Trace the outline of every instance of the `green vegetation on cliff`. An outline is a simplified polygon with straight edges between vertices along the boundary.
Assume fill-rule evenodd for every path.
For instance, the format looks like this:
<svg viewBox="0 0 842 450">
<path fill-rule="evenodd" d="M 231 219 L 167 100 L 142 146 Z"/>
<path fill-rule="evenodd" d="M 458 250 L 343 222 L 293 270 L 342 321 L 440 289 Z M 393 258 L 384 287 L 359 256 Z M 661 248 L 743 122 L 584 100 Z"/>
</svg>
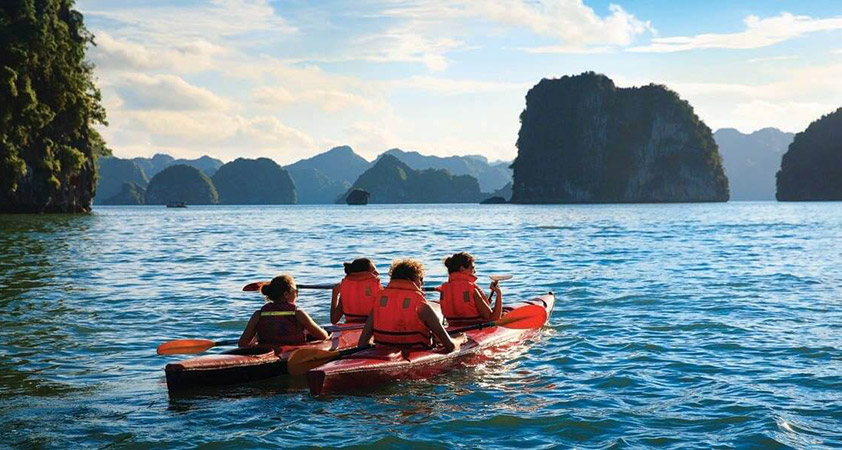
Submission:
<svg viewBox="0 0 842 450">
<path fill-rule="evenodd" d="M 90 210 L 96 179 L 95 157 L 108 152 L 103 140 L 94 127 L 96 123 L 105 124 L 105 109 L 101 106 L 100 93 L 93 81 L 92 67 L 85 59 L 86 46 L 93 43 L 93 37 L 84 26 L 82 14 L 73 9 L 73 0 L 4 0 L 0 5 L 0 212 L 84 212 Z"/>
<path fill-rule="evenodd" d="M 776 196 L 779 201 L 842 201 L 842 107 L 832 113 L 826 115 L 810 124 L 806 130 L 797 134 L 782 159 L 780 170 L 777 174 L 777 191 Z"/>
<path fill-rule="evenodd" d="M 455 175 L 470 175 L 478 179 L 482 192 L 493 192 L 511 182 L 512 172 L 508 163 L 498 163 L 490 164 L 485 156 L 475 155 L 440 157 L 423 155 L 413 151 L 408 152 L 395 148 L 386 151 L 385 153 L 396 157 L 414 169 L 418 170 L 431 169 L 444 169 Z"/>
<path fill-rule="evenodd" d="M 219 195 L 219 203 L 224 204 L 295 204 L 297 199 L 295 187 L 292 180 L 287 172 L 271 159 L 266 158 L 250 159 L 239 158 L 234 161 L 223 165 L 214 175 L 212 179 Z"/>
<path fill-rule="evenodd" d="M 161 171 L 150 180 L 145 196 L 145 203 L 159 205 L 174 202 L 185 202 L 189 204 L 215 204 L 218 200 L 218 194 L 210 178 L 198 169 L 185 165 L 173 165 Z"/>
<path fill-rule="evenodd" d="M 638 88 L 620 89 L 606 76 L 591 72 L 576 76 L 566 76 L 560 79 L 542 80 L 528 92 L 517 144 L 519 151 L 514 164 L 513 203 L 681 202 L 728 201 L 728 181 L 723 171 L 717 147 L 710 130 L 695 114 L 690 105 L 664 86 L 650 85 Z"/>
<path fill-rule="evenodd" d="M 476 178 L 466 175 L 455 176 L 445 170 L 430 169 L 418 171 L 411 168 L 393 155 L 383 155 L 372 167 L 361 175 L 354 184 L 336 203 L 344 203 L 348 194 L 356 189 L 362 189 L 371 193 L 368 203 L 477 203 L 483 198 Z"/>
</svg>

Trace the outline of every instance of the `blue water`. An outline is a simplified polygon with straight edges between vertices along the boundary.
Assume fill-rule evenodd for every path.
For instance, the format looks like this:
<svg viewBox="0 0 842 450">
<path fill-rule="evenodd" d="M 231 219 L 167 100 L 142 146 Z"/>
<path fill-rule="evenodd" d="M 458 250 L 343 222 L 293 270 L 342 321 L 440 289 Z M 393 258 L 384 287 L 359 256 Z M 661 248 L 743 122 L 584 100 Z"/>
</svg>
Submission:
<svg viewBox="0 0 842 450">
<path fill-rule="evenodd" d="M 471 206 L 190 207 L 184 210 L 155 207 L 99 207 L 88 216 L 0 216 L 0 446 L 44 448 L 90 447 L 233 448 L 344 446 L 453 448 L 538 447 L 616 448 L 628 447 L 767 448 L 842 446 L 842 203 L 732 203 L 687 205 Z M 414 256 L 428 266 L 427 282 L 444 279 L 443 256 L 465 249 L 477 256 L 478 274 L 513 273 L 516 277 L 502 285 L 507 302 L 555 290 L 558 299 L 548 327 L 534 340 L 480 366 L 421 381 L 394 384 L 372 391 L 314 399 L 297 380 L 289 378 L 169 399 L 162 367 L 177 358 L 155 355 L 158 343 L 180 337 L 235 339 L 262 299 L 239 289 L 246 283 L 288 271 L 301 283 L 329 283 L 341 278 L 341 261 L 371 256 L 383 273 L 392 258 Z M 321 322 L 327 322 L 329 299 L 327 291 L 303 291 L 299 303 Z"/>
</svg>

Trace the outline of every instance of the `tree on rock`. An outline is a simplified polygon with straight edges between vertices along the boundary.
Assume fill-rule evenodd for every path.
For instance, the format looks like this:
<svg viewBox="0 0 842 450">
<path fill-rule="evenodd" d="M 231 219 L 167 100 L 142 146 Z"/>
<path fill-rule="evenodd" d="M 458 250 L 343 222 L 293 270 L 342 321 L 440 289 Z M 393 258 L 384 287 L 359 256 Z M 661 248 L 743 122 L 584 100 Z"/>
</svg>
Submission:
<svg viewBox="0 0 842 450">
<path fill-rule="evenodd" d="M 272 160 L 267 158 L 249 159 L 239 158 L 234 161 L 224 165 L 213 175 L 213 182 L 219 193 L 219 202 L 223 204 L 295 204 L 297 199 L 295 186 L 288 172 Z"/>
<path fill-rule="evenodd" d="M 85 61 L 86 46 L 93 43 L 93 35 L 84 27 L 82 14 L 73 9 L 73 0 L 4 0 L 0 5 L 0 118 L 0 212 L 89 212 L 96 181 L 96 156 L 109 153 L 101 136 L 93 127 L 97 124 L 105 124 L 105 111 L 101 104 L 100 93 L 93 81 L 92 65 Z"/>
<path fill-rule="evenodd" d="M 184 202 L 188 204 L 216 204 L 218 200 L 218 194 L 210 178 L 198 169 L 185 165 L 173 165 L 161 171 L 150 180 L 145 197 L 145 203 L 160 205 L 175 202 Z"/>
<path fill-rule="evenodd" d="M 779 201 L 842 201 L 842 107 L 835 111 L 810 124 L 806 130 L 797 134 L 782 158 L 780 170 L 777 174 L 777 191 L 776 196 Z"/>
</svg>

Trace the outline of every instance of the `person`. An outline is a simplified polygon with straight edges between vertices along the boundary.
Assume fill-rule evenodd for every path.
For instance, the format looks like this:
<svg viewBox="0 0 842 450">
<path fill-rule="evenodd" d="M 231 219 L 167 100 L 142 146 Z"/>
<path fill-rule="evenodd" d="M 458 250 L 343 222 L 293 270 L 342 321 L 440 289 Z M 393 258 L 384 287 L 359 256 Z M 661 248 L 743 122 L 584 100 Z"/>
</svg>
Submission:
<svg viewBox="0 0 842 450">
<path fill-rule="evenodd" d="M 340 283 L 334 286 L 331 301 L 330 317 L 331 323 L 337 324 L 344 315 L 347 323 L 365 323 L 370 313 L 375 299 L 379 297 L 382 288 L 378 273 L 372 261 L 367 258 L 359 258 L 349 263 L 344 263 L 344 270 L 346 275 Z"/>
<path fill-rule="evenodd" d="M 360 337 L 359 346 L 369 345 L 373 336 L 375 345 L 393 347 L 403 349 L 433 349 L 433 335 L 441 343 L 447 353 L 457 350 L 466 338 L 462 335 L 454 339 L 450 337 L 441 322 L 440 318 L 426 301 L 421 287 L 423 283 L 424 269 L 420 262 L 408 259 L 394 261 L 389 269 L 390 281 L 375 302 Z"/>
<path fill-rule="evenodd" d="M 448 270 L 448 280 L 437 289 L 441 294 L 440 298 L 441 310 L 450 325 L 460 325 L 499 320 L 502 314 L 502 293 L 496 280 L 491 283 L 489 296 L 496 292 L 496 301 L 492 310 L 489 299 L 476 283 L 477 279 L 475 275 L 475 257 L 467 252 L 459 252 L 445 259 L 444 264 Z"/>
<path fill-rule="evenodd" d="M 301 344 L 307 341 L 305 331 L 316 340 L 323 340 L 329 337 L 328 332 L 314 322 L 307 313 L 295 305 L 298 293 L 293 277 L 289 275 L 281 275 L 272 279 L 270 283 L 262 286 L 261 293 L 269 300 L 262 308 L 254 312 L 240 338 L 238 343 L 239 347 L 247 347 L 255 344 L 272 346 Z"/>
</svg>

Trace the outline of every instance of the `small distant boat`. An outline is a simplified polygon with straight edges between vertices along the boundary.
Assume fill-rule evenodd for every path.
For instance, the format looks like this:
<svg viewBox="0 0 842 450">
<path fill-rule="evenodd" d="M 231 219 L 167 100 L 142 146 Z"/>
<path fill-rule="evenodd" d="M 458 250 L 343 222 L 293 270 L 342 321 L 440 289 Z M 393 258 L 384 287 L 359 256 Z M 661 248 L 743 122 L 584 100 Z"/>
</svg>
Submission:
<svg viewBox="0 0 842 450">
<path fill-rule="evenodd" d="M 349 193 L 346 199 L 346 203 L 349 205 L 367 205 L 370 193 L 364 190 L 360 189 L 355 189 Z"/>
<path fill-rule="evenodd" d="M 167 209 L 168 208 L 186 208 L 187 206 L 186 202 L 177 202 L 171 201 L 166 204 Z"/>
</svg>

